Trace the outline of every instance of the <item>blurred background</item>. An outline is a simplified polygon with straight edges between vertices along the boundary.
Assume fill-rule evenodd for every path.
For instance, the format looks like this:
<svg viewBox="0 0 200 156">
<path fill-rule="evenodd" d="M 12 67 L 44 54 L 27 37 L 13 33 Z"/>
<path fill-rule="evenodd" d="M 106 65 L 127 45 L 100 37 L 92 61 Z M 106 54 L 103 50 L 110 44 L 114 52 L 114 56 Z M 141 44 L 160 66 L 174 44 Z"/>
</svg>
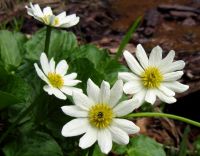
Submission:
<svg viewBox="0 0 200 156">
<path fill-rule="evenodd" d="M 123 37 L 136 19 L 141 15 L 142 19 L 139 27 L 132 37 L 126 49 L 134 53 L 136 44 L 141 43 L 148 53 L 152 48 L 158 45 L 162 47 L 165 55 L 172 49 L 176 51 L 176 60 L 182 59 L 186 62 L 185 73 L 182 79 L 183 83 L 190 85 L 190 89 L 182 94 L 177 94 L 178 102 L 172 105 L 161 105 L 161 107 L 153 108 L 157 111 L 162 111 L 186 117 L 200 122 L 200 113 L 199 115 L 200 105 L 199 99 L 200 91 L 200 0 L 126 0 L 45 0 L 34 0 L 31 2 L 40 4 L 41 7 L 50 6 L 53 8 L 55 14 L 65 11 L 69 14 L 76 13 L 80 18 L 80 22 L 77 26 L 70 29 L 72 31 L 76 34 L 80 43 L 91 43 L 103 48 L 107 48 L 111 56 L 114 55 Z M 30 2 L 26 0 L 0 0 L 0 29 L 8 29 L 12 31 L 21 31 L 29 36 L 42 27 L 43 25 L 26 14 L 26 10 L 24 6 Z M 169 146 L 175 146 L 174 151 L 180 143 L 186 124 L 166 119 L 141 118 L 137 120 L 137 125 L 141 127 L 141 133 L 146 134 L 160 142 Z M 194 148 L 192 145 L 200 133 L 200 129 L 195 127 L 191 127 L 187 142 L 189 148 Z"/>
</svg>

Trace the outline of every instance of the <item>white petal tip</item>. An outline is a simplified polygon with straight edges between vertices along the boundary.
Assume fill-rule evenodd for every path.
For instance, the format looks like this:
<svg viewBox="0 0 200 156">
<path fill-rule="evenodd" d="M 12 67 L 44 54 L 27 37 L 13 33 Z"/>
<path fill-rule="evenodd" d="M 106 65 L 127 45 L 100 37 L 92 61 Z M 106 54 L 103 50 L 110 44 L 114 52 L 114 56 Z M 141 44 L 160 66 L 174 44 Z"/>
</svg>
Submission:
<svg viewBox="0 0 200 156">
<path fill-rule="evenodd" d="M 85 145 L 80 142 L 79 141 L 79 146 L 82 150 L 83 149 L 89 148 L 85 146 Z"/>
<path fill-rule="evenodd" d="M 131 54 L 130 53 L 128 50 L 127 50 L 126 49 L 123 53 L 124 57 Z"/>
</svg>

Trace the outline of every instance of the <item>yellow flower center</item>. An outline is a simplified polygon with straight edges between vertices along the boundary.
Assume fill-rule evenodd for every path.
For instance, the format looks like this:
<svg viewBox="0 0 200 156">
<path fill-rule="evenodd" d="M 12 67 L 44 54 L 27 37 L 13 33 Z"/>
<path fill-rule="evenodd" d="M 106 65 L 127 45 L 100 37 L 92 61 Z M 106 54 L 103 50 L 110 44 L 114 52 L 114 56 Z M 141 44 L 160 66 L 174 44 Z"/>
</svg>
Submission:
<svg viewBox="0 0 200 156">
<path fill-rule="evenodd" d="M 64 81 L 61 75 L 54 73 L 48 73 L 48 79 L 50 83 L 53 87 L 60 88 L 64 85 Z"/>
<path fill-rule="evenodd" d="M 53 26 L 59 25 L 60 22 L 58 17 L 55 17 L 53 22 Z"/>
<path fill-rule="evenodd" d="M 46 16 L 42 17 L 42 21 L 43 20 L 45 24 L 49 25 L 50 23 L 49 17 L 52 15 L 44 15 Z"/>
<path fill-rule="evenodd" d="M 163 79 L 163 76 L 159 69 L 156 67 L 147 67 L 149 68 L 145 69 L 144 74 L 143 72 L 141 77 L 143 85 L 143 86 L 148 89 L 154 88 L 158 88 L 160 85 Z"/>
<path fill-rule="evenodd" d="M 58 17 L 54 16 L 54 20 L 52 22 L 50 17 L 54 15 L 45 15 L 42 19 L 45 24 L 53 26 L 59 25 L 60 22 Z"/>
<path fill-rule="evenodd" d="M 112 109 L 109 105 L 105 104 L 97 104 L 93 106 L 92 106 L 89 111 L 89 121 L 91 125 L 99 129 L 105 128 L 109 126 L 111 123 L 114 116 Z"/>
</svg>

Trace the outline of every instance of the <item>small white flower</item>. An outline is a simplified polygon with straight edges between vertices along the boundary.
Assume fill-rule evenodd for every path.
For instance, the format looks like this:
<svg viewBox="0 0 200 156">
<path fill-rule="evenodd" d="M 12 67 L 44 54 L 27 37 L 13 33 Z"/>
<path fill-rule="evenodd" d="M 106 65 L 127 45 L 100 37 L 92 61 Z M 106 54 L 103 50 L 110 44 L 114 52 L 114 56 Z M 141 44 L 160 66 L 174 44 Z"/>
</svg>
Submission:
<svg viewBox="0 0 200 156">
<path fill-rule="evenodd" d="M 68 65 L 66 61 L 65 60 L 61 60 L 55 67 L 55 62 L 53 58 L 49 61 L 45 53 L 42 53 L 40 57 L 40 61 L 42 69 L 42 70 L 38 67 L 37 63 L 34 63 L 35 68 L 38 75 L 41 79 L 47 83 L 48 84 L 43 87 L 43 89 L 50 95 L 54 94 L 57 98 L 62 99 L 66 99 L 66 94 L 71 96 L 73 91 L 83 92 L 82 91 L 82 90 L 78 88 L 72 87 L 74 86 L 81 82 L 80 80 L 75 80 L 76 76 L 77 78 L 77 73 L 73 73 L 66 75 L 68 69 Z"/>
<path fill-rule="evenodd" d="M 34 4 L 30 3 L 30 7 L 26 6 L 25 6 L 27 10 L 28 15 L 33 16 L 34 18 L 47 25 L 55 27 L 59 27 L 66 28 L 71 27 L 75 25 L 79 22 L 79 17 L 76 16 L 76 14 L 72 14 L 67 16 L 66 13 L 67 12 L 63 12 L 58 15 L 57 16 L 53 14 L 52 9 L 49 7 L 45 7 L 43 10 L 43 12 L 38 4 L 32 5 Z"/>
<path fill-rule="evenodd" d="M 133 134 L 139 132 L 140 128 L 130 121 L 125 119 L 117 118 L 131 113 L 134 109 L 138 107 L 138 102 L 136 99 L 132 99 L 120 102 L 118 101 L 121 99 L 123 92 L 123 84 L 122 80 L 118 80 L 111 89 L 108 82 L 103 81 L 100 88 L 91 80 L 89 79 L 87 83 L 87 97 L 84 93 L 73 92 L 73 98 L 75 105 L 67 106 L 62 106 L 62 111 L 69 116 L 75 117 L 78 119 L 74 119 L 66 124 L 64 126 L 62 130 L 62 135 L 66 137 L 70 137 L 79 135 L 84 134 L 80 139 L 79 146 L 83 149 L 87 148 L 93 145 L 97 141 L 100 148 L 102 152 L 106 154 L 109 153 L 112 148 L 112 140 L 119 144 L 124 144 L 124 145 L 129 143 L 129 134 Z"/>
<path fill-rule="evenodd" d="M 156 96 L 162 101 L 169 103 L 173 103 L 177 101 L 174 97 L 176 92 L 180 93 L 185 91 L 190 87 L 188 86 L 176 81 L 182 77 L 183 73 L 182 69 L 184 68 L 185 62 L 181 60 L 173 62 L 174 57 L 175 53 L 172 49 L 164 59 L 162 59 L 162 49 L 158 46 L 154 47 L 151 52 L 149 58 L 147 57 L 146 53 L 141 45 L 139 44 L 136 49 L 136 57 L 138 61 L 126 50 L 123 54 L 128 65 L 132 72 L 122 72 L 118 73 L 118 78 L 126 82 L 123 89 L 126 94 L 133 94 L 135 98 L 140 99 L 141 104 L 145 101 L 150 102 L 148 103 L 154 104 L 156 100 Z"/>
</svg>

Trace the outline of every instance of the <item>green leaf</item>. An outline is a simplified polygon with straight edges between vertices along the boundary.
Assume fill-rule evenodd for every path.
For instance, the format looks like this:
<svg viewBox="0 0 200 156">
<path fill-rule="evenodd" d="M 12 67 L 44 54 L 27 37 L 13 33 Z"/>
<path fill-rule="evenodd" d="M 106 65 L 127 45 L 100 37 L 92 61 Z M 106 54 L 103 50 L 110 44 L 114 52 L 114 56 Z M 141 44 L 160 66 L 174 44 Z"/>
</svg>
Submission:
<svg viewBox="0 0 200 156">
<path fill-rule="evenodd" d="M 6 92 L 0 91 L 0 100 L 1 98 L 0 106 L 0 110 L 7 107 L 21 102 L 20 100 L 11 94 Z"/>
<path fill-rule="evenodd" d="M 104 75 L 105 78 L 103 79 L 109 82 L 109 83 L 114 84 L 115 82 L 118 78 L 118 72 L 123 72 L 128 71 L 128 68 L 122 64 L 121 64 L 117 61 L 113 59 L 108 60 L 105 64 L 104 62 L 104 65 L 102 65 L 103 69 L 102 68 Z"/>
<path fill-rule="evenodd" d="M 25 52 L 24 45 L 28 39 L 27 38 L 25 35 L 19 32 L 13 32 L 14 36 L 16 40 L 21 54 L 25 54 L 23 53 Z"/>
<path fill-rule="evenodd" d="M 2 112 L 3 115 L 4 113 L 5 119 L 7 115 L 9 117 L 9 121 L 11 122 L 15 121 L 16 117 L 23 108 L 27 107 L 27 105 L 33 101 L 34 101 L 35 97 L 36 97 L 35 92 L 31 86 L 26 81 L 19 77 L 14 75 L 10 75 L 5 82 L 4 86 L 1 87 L 1 89 L 5 92 L 6 92 L 10 94 L 21 102 L 19 102 L 16 104 L 14 105 L 10 105 L 9 109 L 7 109 L 6 111 Z"/>
<path fill-rule="evenodd" d="M 138 135 L 140 136 L 135 137 L 130 140 L 130 144 L 128 145 L 128 149 L 129 148 L 127 152 L 129 156 L 166 156 L 165 152 L 162 146 L 154 140 L 148 137 L 143 135 Z"/>
<path fill-rule="evenodd" d="M 7 84 L 4 89 L 4 91 L 6 91 L 12 94 L 19 99 L 24 102 L 30 101 L 28 102 L 32 101 L 33 95 L 34 97 L 34 92 L 32 88 L 26 81 L 21 78 L 17 76 L 10 76 L 7 80 Z"/>
<path fill-rule="evenodd" d="M 77 46 L 77 41 L 75 36 L 72 32 L 68 32 L 63 30 L 60 30 L 52 29 L 50 43 L 49 52 L 48 56 L 49 58 L 53 57 L 57 60 L 63 59 L 68 57 L 68 56 Z M 35 61 L 39 59 L 41 52 L 43 52 L 44 51 L 46 34 L 46 28 L 44 28 L 40 30 L 34 35 L 32 37 L 29 41 L 27 41 L 25 45 L 26 53 L 26 58 L 30 59 Z"/>
<path fill-rule="evenodd" d="M 36 156 L 34 155 L 41 156 L 63 156 L 62 150 L 61 149 L 57 143 L 52 137 L 45 133 L 39 132 L 33 132 L 26 136 L 24 134 L 22 137 L 18 137 L 20 138 L 14 140 L 10 143 L 6 145 L 3 149 L 5 156 Z"/>
<path fill-rule="evenodd" d="M 187 145 L 188 135 L 190 131 L 190 128 L 191 127 L 187 126 L 184 131 L 184 132 L 180 146 L 180 148 L 178 156 L 186 156 L 187 154 Z"/>
<path fill-rule="evenodd" d="M 97 142 L 95 145 L 92 146 L 95 146 L 93 154 L 93 156 L 106 156 L 106 155 L 102 153 L 98 145 L 97 146 Z"/>
<path fill-rule="evenodd" d="M 20 41 L 17 41 L 17 38 L 14 33 L 10 32 L 6 30 L 2 30 L 1 32 L 0 30 L 0 53 L 2 62 L 7 66 L 12 66 L 16 67 L 19 66 L 22 60 L 22 58 L 19 46 L 18 46 Z"/>
<path fill-rule="evenodd" d="M 102 74 L 94 68 L 94 64 L 87 59 L 85 58 L 80 58 L 78 59 L 77 59 L 70 63 L 70 66 L 69 73 L 72 72 L 77 72 L 78 74 L 77 80 L 78 79 L 82 81 L 83 82 L 79 85 L 81 85 L 81 88 L 85 89 L 87 85 L 87 82 L 88 78 L 91 78 L 95 83 L 100 84 L 101 82 L 104 78 Z"/>
<path fill-rule="evenodd" d="M 115 154 L 120 155 L 122 155 L 126 153 L 128 149 L 126 145 L 123 145 L 113 144 L 113 146 L 112 150 Z"/>
<path fill-rule="evenodd" d="M 116 59 L 117 60 L 121 55 L 125 47 L 130 40 L 133 33 L 135 32 L 139 25 L 141 20 L 141 17 L 138 17 L 131 27 L 125 35 L 121 42 L 115 57 Z"/>
<path fill-rule="evenodd" d="M 104 62 L 108 60 L 109 59 L 110 59 L 109 55 L 108 54 L 105 50 L 102 50 L 93 45 L 87 44 L 89 45 L 83 45 L 76 49 L 71 55 L 71 59 L 72 61 L 78 58 L 86 58 L 93 63 L 95 68 L 101 69 L 104 64 Z"/>
<path fill-rule="evenodd" d="M 86 59 L 92 63 L 93 65 L 92 69 L 93 67 L 101 76 L 102 74 L 101 78 L 102 78 L 100 82 L 103 80 L 105 80 L 111 83 L 112 84 L 117 80 L 117 76 L 119 71 L 128 71 L 127 67 L 121 64 L 117 61 L 111 58 L 106 50 L 100 49 L 93 45 L 84 45 L 78 48 L 72 53 L 71 58 L 72 61 L 77 59 L 79 58 Z M 90 69 L 86 65 L 82 65 L 85 66 L 80 68 L 86 68 L 83 70 L 80 71 L 82 72 L 88 72 L 86 71 Z M 87 78 L 91 76 L 86 74 L 85 75 Z M 80 63 L 76 62 L 78 63 L 73 65 L 75 66 Z M 98 80 L 97 82 L 99 82 Z"/>
<path fill-rule="evenodd" d="M 200 134 L 195 141 L 194 143 L 195 155 L 196 156 L 200 156 Z"/>
</svg>

